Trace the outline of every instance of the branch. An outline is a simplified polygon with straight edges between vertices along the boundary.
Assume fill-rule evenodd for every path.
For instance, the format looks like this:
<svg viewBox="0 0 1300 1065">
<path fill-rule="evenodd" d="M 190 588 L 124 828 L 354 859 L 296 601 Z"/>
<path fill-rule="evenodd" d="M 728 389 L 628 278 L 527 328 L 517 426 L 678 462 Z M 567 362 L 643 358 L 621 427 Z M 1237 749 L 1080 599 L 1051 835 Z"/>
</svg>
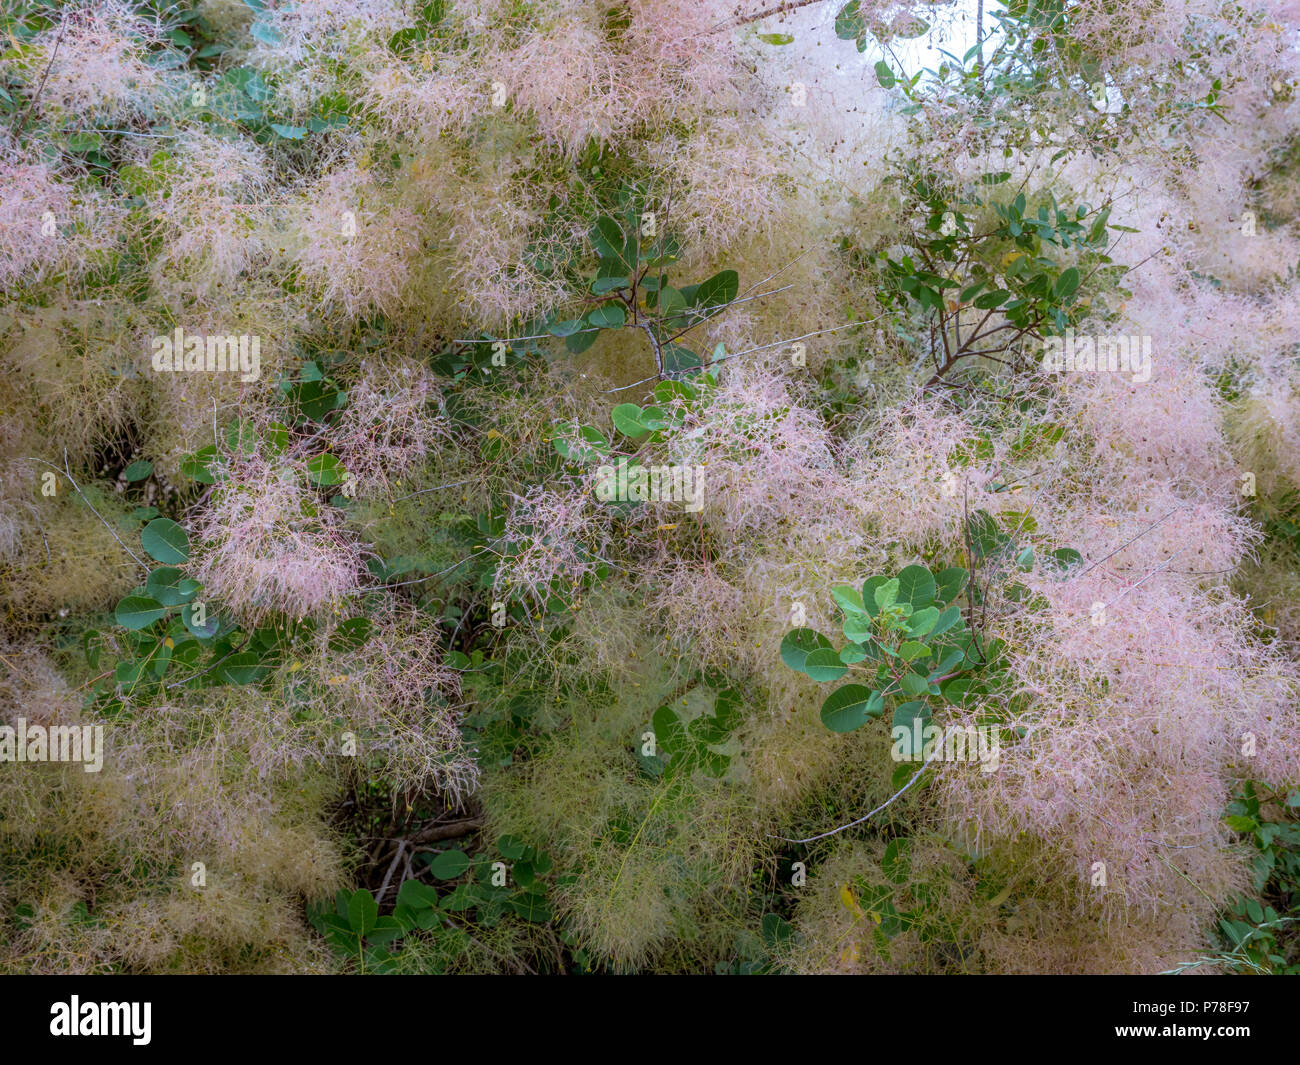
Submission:
<svg viewBox="0 0 1300 1065">
<path fill-rule="evenodd" d="M 376 905 L 381 904 L 387 892 L 396 868 L 404 854 L 408 843 L 408 839 L 400 839 L 398 843 L 398 848 L 391 862 L 376 898 Z"/>
<path fill-rule="evenodd" d="M 71 474 L 67 449 L 65 447 L 65 467 L 61 472 L 65 474 L 80 498 L 102 523 L 127 554 L 148 574 L 151 568 L 131 551 L 120 538 L 112 527 L 93 506 L 81 491 Z M 58 467 L 45 460 L 37 458 L 32 458 L 27 461 L 39 462 L 57 471 Z"/>
<path fill-rule="evenodd" d="M 751 15 L 737 16 L 718 25 L 706 31 L 701 35 L 706 35 L 721 32 L 726 29 L 733 29 L 775 15 L 782 15 L 821 1 L 819 0 L 784 0 L 786 1 Z"/>
<path fill-rule="evenodd" d="M 760 351 L 792 344 L 798 341 L 848 328 L 859 327 L 879 321 L 883 315 L 876 318 L 858 322 L 850 322 L 837 326 L 815 331 L 796 337 L 754 347 L 738 352 L 728 354 L 712 361 L 711 366 L 726 360 Z M 656 379 L 652 377 L 604 391 L 603 395 L 626 390 Z"/>
<path fill-rule="evenodd" d="M 56 39 L 40 83 L 31 99 L 16 128 L 13 133 L 15 142 L 21 133 L 34 107 L 44 88 L 57 53 L 67 24 L 65 18 L 61 23 Z"/>
<path fill-rule="evenodd" d="M 941 744 L 937 744 L 929 757 L 918 771 L 910 778 L 908 782 L 884 803 L 861 818 L 823 833 L 803 839 L 792 839 L 776 836 L 772 837 L 792 843 L 809 843 L 838 833 L 862 823 L 889 806 L 906 792 L 921 776 L 929 766 L 937 758 L 937 753 L 943 749 Z"/>
<path fill-rule="evenodd" d="M 406 841 L 412 844 L 423 844 L 462 837 L 482 828 L 483 820 L 481 816 L 475 816 L 470 818 L 448 823 L 436 824 L 423 829 L 406 837 Z"/>
</svg>

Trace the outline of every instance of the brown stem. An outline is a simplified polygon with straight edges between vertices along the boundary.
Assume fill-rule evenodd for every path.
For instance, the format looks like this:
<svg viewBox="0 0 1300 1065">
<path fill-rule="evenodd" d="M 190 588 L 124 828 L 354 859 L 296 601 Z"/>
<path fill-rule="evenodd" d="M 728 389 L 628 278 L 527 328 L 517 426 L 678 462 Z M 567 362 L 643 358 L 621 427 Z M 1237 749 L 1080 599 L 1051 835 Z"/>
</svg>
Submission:
<svg viewBox="0 0 1300 1065">
<path fill-rule="evenodd" d="M 778 4 L 754 14 L 745 16 L 737 16 L 733 19 L 723 23 L 708 32 L 710 33 L 719 32 L 724 29 L 735 28 L 775 15 L 781 15 L 808 6 L 820 0 L 785 0 L 785 2 Z"/>
<path fill-rule="evenodd" d="M 19 137 L 32 111 L 37 100 L 43 91 L 61 42 L 66 25 L 66 19 L 60 24 L 60 28 L 40 83 L 30 101 L 18 125 L 13 134 L 15 141 Z"/>
<path fill-rule="evenodd" d="M 480 815 L 455 822 L 432 825 L 408 836 L 407 841 L 413 845 L 421 844 L 462 837 L 482 827 L 483 819 Z"/>
</svg>

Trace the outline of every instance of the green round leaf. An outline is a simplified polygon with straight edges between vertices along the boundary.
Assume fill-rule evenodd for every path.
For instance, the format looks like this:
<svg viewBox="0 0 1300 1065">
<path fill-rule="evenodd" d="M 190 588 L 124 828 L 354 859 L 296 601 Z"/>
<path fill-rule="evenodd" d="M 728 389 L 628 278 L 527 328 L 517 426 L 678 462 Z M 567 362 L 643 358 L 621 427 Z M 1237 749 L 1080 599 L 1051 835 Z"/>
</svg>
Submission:
<svg viewBox="0 0 1300 1065">
<path fill-rule="evenodd" d="M 329 644 L 330 650 L 336 654 L 344 654 L 362 647 L 369 638 L 373 625 L 370 619 L 363 617 L 353 617 L 339 624 L 330 637 Z"/>
<path fill-rule="evenodd" d="M 867 656 L 865 649 L 857 643 L 849 643 L 842 648 L 839 655 L 840 661 L 847 665 L 856 663 L 865 660 Z"/>
<path fill-rule="evenodd" d="M 956 705 L 968 706 L 973 699 L 983 693 L 983 686 L 976 680 L 965 678 L 956 678 L 941 685 L 942 696 L 945 700 Z"/>
<path fill-rule="evenodd" d="M 635 264 L 632 260 L 630 245 L 617 221 L 607 216 L 598 219 L 590 233 L 590 238 L 600 258 L 609 262 L 620 274 L 627 275 L 635 273 Z"/>
<path fill-rule="evenodd" d="M 526 890 L 532 888 L 535 882 L 535 877 L 532 865 L 528 860 L 514 861 L 510 868 L 510 874 L 514 882 L 520 887 Z"/>
<path fill-rule="evenodd" d="M 739 284 L 738 272 L 732 270 L 724 270 L 706 280 L 699 285 L 695 293 L 694 302 L 697 307 L 707 308 L 716 307 L 729 303 L 737 297 Z"/>
<path fill-rule="evenodd" d="M 1048 553 L 1047 559 L 1058 568 L 1063 570 L 1082 562 L 1082 556 L 1077 550 L 1069 548 L 1061 548 Z"/>
<path fill-rule="evenodd" d="M 580 354 L 594 345 L 599 336 L 599 330 L 584 327 L 565 338 L 565 346 L 568 351 L 574 354 Z M 581 319 L 578 326 L 583 326 Z"/>
<path fill-rule="evenodd" d="M 895 709 L 892 720 L 892 727 L 912 729 L 916 721 L 920 721 L 920 728 L 924 729 L 931 722 L 931 709 L 925 701 L 910 701 L 901 704 Z"/>
<path fill-rule="evenodd" d="M 654 397 L 662 404 L 669 404 L 675 399 L 679 398 L 689 403 L 697 397 L 698 393 L 697 389 L 689 383 L 684 381 L 669 380 L 659 382 L 654 389 Z"/>
<path fill-rule="evenodd" d="M 911 634 L 918 638 L 925 637 L 931 630 L 941 616 L 939 608 L 932 606 L 928 606 L 916 611 L 907 621 Z"/>
<path fill-rule="evenodd" d="M 587 314 L 586 318 L 590 326 L 600 328 L 620 328 L 626 323 L 626 314 L 623 306 L 616 303 L 608 303 L 594 309 Z"/>
<path fill-rule="evenodd" d="M 147 596 L 132 595 L 124 598 L 116 607 L 115 616 L 118 624 L 130 630 L 137 631 L 147 627 L 167 613 L 166 608 L 155 599 Z"/>
<path fill-rule="evenodd" d="M 216 445 L 209 445 L 182 460 L 181 470 L 184 475 L 204 484 L 213 484 L 217 480 L 212 468 L 218 461 L 219 457 Z"/>
<path fill-rule="evenodd" d="M 151 571 L 146 582 L 146 593 L 164 606 L 170 607 L 179 606 L 190 601 L 197 593 L 201 586 L 198 581 L 184 577 L 182 571 L 175 567 L 163 566 Z"/>
<path fill-rule="evenodd" d="M 581 319 L 569 319 L 555 322 L 548 326 L 547 330 L 550 335 L 561 338 L 566 338 L 578 332 L 582 327 L 582 323 Z"/>
<path fill-rule="evenodd" d="M 820 648 L 832 649 L 832 644 L 828 639 L 814 630 L 803 628 L 789 632 L 781 644 L 780 653 L 782 661 L 793 670 L 804 672 L 805 662 L 810 653 Z"/>
<path fill-rule="evenodd" d="M 868 28 L 866 16 L 861 10 L 860 0 L 850 0 L 839 10 L 834 22 L 834 31 L 837 37 L 844 40 L 853 40 L 865 34 Z"/>
<path fill-rule="evenodd" d="M 919 641 L 906 640 L 898 647 L 898 655 L 906 661 L 911 662 L 919 658 L 925 657 L 931 653 L 931 648 L 926 644 Z"/>
<path fill-rule="evenodd" d="M 169 519 L 160 517 L 153 520 L 143 530 L 141 536 L 143 548 L 154 560 L 165 564 L 172 565 L 187 561 L 189 557 L 189 544 L 187 534 L 177 523 Z"/>
<path fill-rule="evenodd" d="M 832 597 L 846 613 L 855 613 L 861 615 L 866 613 L 866 608 L 861 593 L 855 588 L 848 586 L 839 586 L 832 589 Z"/>
<path fill-rule="evenodd" d="M 639 420 L 643 427 L 652 430 L 661 430 L 669 427 L 671 423 L 667 414 L 662 408 L 655 406 L 650 406 L 641 411 Z"/>
<path fill-rule="evenodd" d="M 904 694 L 911 696 L 923 695 L 928 692 L 929 686 L 928 678 L 912 672 L 905 673 L 900 682 Z"/>
<path fill-rule="evenodd" d="M 962 593 L 969 575 L 966 569 L 958 567 L 946 568 L 938 573 L 936 583 L 937 587 L 936 596 L 937 600 L 944 603 L 949 603 Z"/>
<path fill-rule="evenodd" d="M 331 454 L 321 454 L 310 459 L 307 464 L 308 481 L 314 486 L 328 486 L 342 484 L 346 477 L 346 471 L 337 457 Z"/>
<path fill-rule="evenodd" d="M 883 713 L 883 698 L 880 692 L 871 690 L 860 684 L 848 684 L 838 689 L 827 698 L 821 710 L 821 720 L 828 729 L 835 732 L 844 733 L 855 730 L 865 724 L 869 718 L 878 717 Z"/>
<path fill-rule="evenodd" d="M 917 775 L 924 770 L 924 767 L 908 761 L 903 761 L 896 766 L 893 772 L 891 780 L 891 788 L 896 791 L 900 790 L 905 786 Z"/>
<path fill-rule="evenodd" d="M 153 463 L 145 460 L 141 460 L 132 463 L 126 467 L 122 475 L 124 480 L 128 482 L 136 482 L 146 479 L 153 471 Z"/>
<path fill-rule="evenodd" d="M 627 288 L 631 285 L 628 278 L 624 276 L 616 277 L 598 277 L 594 279 L 590 287 L 592 292 L 597 295 L 602 295 L 615 290 Z"/>
<path fill-rule="evenodd" d="M 703 364 L 700 356 L 691 350 L 679 344 L 669 343 L 663 347 L 664 372 L 672 374 L 686 374 L 699 369 Z"/>
<path fill-rule="evenodd" d="M 625 403 L 615 406 L 611 412 L 611 416 L 614 426 L 618 431 L 631 438 L 643 436 L 650 430 L 639 421 L 641 409 L 637 404 Z"/>
<path fill-rule="evenodd" d="M 777 913 L 769 913 L 764 915 L 760 925 L 761 933 L 766 943 L 772 947 L 779 947 L 792 939 L 794 934 L 794 927 Z"/>
<path fill-rule="evenodd" d="M 114 670 L 116 683 L 128 688 L 132 687 L 139 682 L 149 665 L 147 660 L 142 659 L 135 661 L 125 661 L 117 663 Z"/>
<path fill-rule="evenodd" d="M 843 629 L 846 638 L 856 643 L 866 643 L 873 638 L 872 620 L 864 614 L 846 613 Z"/>
<path fill-rule="evenodd" d="M 196 624 L 193 619 L 193 605 L 186 605 L 181 608 L 181 618 L 186 629 L 198 639 L 210 639 L 215 636 L 219 628 L 219 622 L 214 613 L 209 612 L 203 625 Z"/>
<path fill-rule="evenodd" d="M 399 905 L 407 906 L 412 910 L 420 910 L 438 905 L 438 895 L 436 889 L 413 878 L 404 881 L 399 890 L 397 898 Z"/>
<path fill-rule="evenodd" d="M 511 900 L 508 904 L 511 910 L 519 916 L 531 922 L 538 923 L 544 923 L 550 921 L 554 916 L 544 895 L 533 893 L 528 893 Z"/>
<path fill-rule="evenodd" d="M 254 652 L 249 651 L 232 655 L 224 660 L 214 673 L 221 684 L 242 685 L 258 682 L 268 671 L 268 667 L 262 665 L 260 656 Z"/>
<path fill-rule="evenodd" d="M 873 618 L 879 615 L 880 609 L 875 598 L 875 592 L 887 583 L 889 579 L 881 575 L 877 575 L 869 578 L 865 581 L 862 590 L 862 600 L 866 613 Z"/>
<path fill-rule="evenodd" d="M 505 858 L 511 861 L 516 861 L 523 858 L 528 846 L 516 837 L 509 835 L 502 835 L 498 841 L 497 846 L 499 853 Z"/>
<path fill-rule="evenodd" d="M 605 436 L 595 427 L 586 425 L 578 427 L 578 434 L 585 443 L 579 443 L 558 435 L 552 442 L 553 447 L 562 458 L 577 462 L 590 462 L 609 452 L 609 443 Z M 569 432 L 575 427 L 570 423 L 562 423 L 556 426 L 557 434 L 564 434 Z"/>
<path fill-rule="evenodd" d="M 1070 267 L 1061 273 L 1054 287 L 1054 295 L 1057 300 L 1068 303 L 1072 301 L 1072 297 L 1079 286 L 1081 278 L 1078 269 L 1074 267 Z"/>
<path fill-rule="evenodd" d="M 837 680 L 847 672 L 847 666 L 843 664 L 838 653 L 829 648 L 816 648 L 806 658 L 803 669 L 814 681 L 821 683 Z"/>
<path fill-rule="evenodd" d="M 927 568 L 912 564 L 901 571 L 898 577 L 899 586 L 896 601 L 909 604 L 915 612 L 934 603 L 937 588 L 935 579 Z"/>
<path fill-rule="evenodd" d="M 995 308 L 999 306 L 1010 298 L 1010 292 L 1003 290 L 998 290 L 977 297 L 974 302 L 974 308 L 986 310 Z M 1017 223 L 1012 223 L 1013 234 Z"/>
<path fill-rule="evenodd" d="M 449 880 L 461 876 L 471 867 L 471 859 L 462 851 L 458 849 L 452 849 L 436 855 L 432 860 L 429 867 L 432 873 L 440 879 Z"/>
<path fill-rule="evenodd" d="M 887 877 L 896 884 L 902 884 L 908 877 L 910 839 L 904 837 L 892 839 L 887 846 L 882 861 L 882 869 Z"/>
</svg>

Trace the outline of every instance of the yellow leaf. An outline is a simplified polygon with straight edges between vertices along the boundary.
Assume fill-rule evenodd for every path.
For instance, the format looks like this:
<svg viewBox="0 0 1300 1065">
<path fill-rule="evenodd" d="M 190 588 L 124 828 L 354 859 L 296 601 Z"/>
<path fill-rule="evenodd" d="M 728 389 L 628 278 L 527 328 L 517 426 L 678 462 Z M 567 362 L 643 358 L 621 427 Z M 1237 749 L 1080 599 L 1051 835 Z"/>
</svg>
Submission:
<svg viewBox="0 0 1300 1065">
<path fill-rule="evenodd" d="M 330 678 L 327 682 L 329 685 L 334 686 L 346 682 L 349 676 L 345 674 L 343 675 L 337 675 Z"/>
<path fill-rule="evenodd" d="M 848 884 L 843 884 L 840 889 L 840 899 L 845 908 L 856 914 L 858 917 L 862 916 L 862 912 L 854 895 Z"/>
<path fill-rule="evenodd" d="M 164 646 L 170 649 L 174 647 L 174 642 L 171 637 L 167 637 L 164 641 Z"/>
</svg>

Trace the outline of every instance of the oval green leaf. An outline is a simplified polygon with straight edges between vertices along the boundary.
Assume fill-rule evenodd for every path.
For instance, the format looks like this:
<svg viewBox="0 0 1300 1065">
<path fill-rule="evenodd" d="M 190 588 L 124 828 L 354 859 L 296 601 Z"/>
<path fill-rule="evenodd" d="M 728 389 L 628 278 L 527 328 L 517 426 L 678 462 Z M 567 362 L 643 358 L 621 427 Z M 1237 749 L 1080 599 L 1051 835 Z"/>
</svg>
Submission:
<svg viewBox="0 0 1300 1065">
<path fill-rule="evenodd" d="M 814 630 L 804 628 L 791 631 L 783 640 L 780 650 L 781 659 L 789 667 L 799 672 L 804 672 L 807 657 L 814 651 L 823 648 L 832 650 L 832 644 L 828 639 Z"/>
<path fill-rule="evenodd" d="M 818 648 L 810 653 L 806 658 L 803 669 L 815 682 L 822 683 L 837 680 L 847 672 L 847 667 L 841 660 L 839 654 L 831 648 Z"/>
<path fill-rule="evenodd" d="M 901 571 L 898 577 L 898 585 L 897 602 L 910 604 L 914 612 L 930 605 L 934 602 L 937 589 L 936 581 L 928 569 L 918 565 L 911 565 Z"/>
<path fill-rule="evenodd" d="M 164 564 L 173 565 L 187 561 L 189 557 L 189 544 L 187 534 L 177 523 L 169 519 L 160 517 L 150 522 L 144 529 L 141 535 L 143 548 L 154 560 Z"/>
<path fill-rule="evenodd" d="M 146 593 L 164 606 L 169 607 L 179 606 L 190 601 L 198 591 L 201 586 L 198 581 L 184 577 L 182 571 L 174 567 L 164 566 L 152 570 L 146 582 Z"/>
<path fill-rule="evenodd" d="M 883 712 L 883 697 L 880 692 L 871 690 L 860 684 L 849 684 L 838 689 L 827 698 L 821 710 L 821 719 L 824 725 L 833 732 L 844 733 L 852 731 L 864 725 L 870 718 L 879 717 Z"/>
<path fill-rule="evenodd" d="M 464 852 L 458 849 L 452 849 L 441 853 L 435 856 L 430 863 L 429 867 L 431 872 L 440 879 L 449 880 L 460 876 L 470 868 L 471 860 Z"/>
<path fill-rule="evenodd" d="M 307 464 L 307 474 L 309 482 L 314 486 L 329 486 L 342 484 L 346 477 L 346 471 L 337 457 L 331 454 L 321 454 L 312 457 Z"/>
<path fill-rule="evenodd" d="M 620 328 L 626 323 L 626 314 L 623 306 L 615 303 L 609 303 L 596 308 L 587 314 L 586 318 L 590 326 L 598 328 Z"/>
<path fill-rule="evenodd" d="M 167 611 L 165 607 L 152 597 L 132 595 L 121 600 L 115 609 L 115 617 L 119 625 L 131 630 L 137 631 L 145 628 L 165 615 Z"/>
</svg>

